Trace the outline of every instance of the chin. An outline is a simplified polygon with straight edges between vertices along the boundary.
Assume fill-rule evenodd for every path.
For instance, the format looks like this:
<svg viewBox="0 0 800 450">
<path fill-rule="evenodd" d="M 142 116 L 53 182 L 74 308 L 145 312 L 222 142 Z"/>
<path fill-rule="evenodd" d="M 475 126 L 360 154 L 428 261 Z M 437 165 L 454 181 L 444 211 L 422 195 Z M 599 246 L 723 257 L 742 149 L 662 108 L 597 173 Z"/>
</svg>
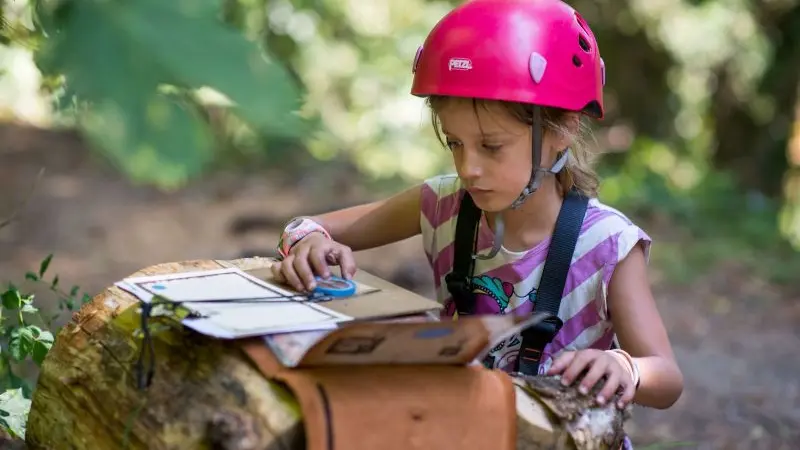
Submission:
<svg viewBox="0 0 800 450">
<path fill-rule="evenodd" d="M 494 213 L 502 211 L 510 207 L 511 203 L 513 203 L 514 199 L 505 199 L 504 196 L 493 195 L 473 195 L 472 197 L 475 204 L 478 208 L 486 212 Z"/>
</svg>

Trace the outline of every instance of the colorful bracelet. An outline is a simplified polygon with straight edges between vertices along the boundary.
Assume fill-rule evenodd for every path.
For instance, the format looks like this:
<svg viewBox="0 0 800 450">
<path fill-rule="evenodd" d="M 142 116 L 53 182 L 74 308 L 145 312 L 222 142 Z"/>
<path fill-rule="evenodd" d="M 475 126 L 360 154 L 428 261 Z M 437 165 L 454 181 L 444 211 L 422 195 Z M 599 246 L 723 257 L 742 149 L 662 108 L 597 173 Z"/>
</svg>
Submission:
<svg viewBox="0 0 800 450">
<path fill-rule="evenodd" d="M 289 255 L 289 252 L 294 245 L 311 233 L 318 232 L 324 235 L 327 239 L 331 239 L 330 235 L 324 227 L 310 218 L 306 217 L 299 217 L 291 220 L 284 229 L 277 246 L 277 250 L 283 259 Z"/>
</svg>

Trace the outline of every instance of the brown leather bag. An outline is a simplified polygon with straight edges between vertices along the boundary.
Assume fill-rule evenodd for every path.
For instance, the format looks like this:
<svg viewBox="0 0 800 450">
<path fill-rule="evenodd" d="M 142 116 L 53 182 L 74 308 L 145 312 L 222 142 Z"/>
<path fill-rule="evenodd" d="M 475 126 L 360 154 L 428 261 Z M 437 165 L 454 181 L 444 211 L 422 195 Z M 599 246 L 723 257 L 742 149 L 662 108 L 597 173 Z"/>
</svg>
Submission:
<svg viewBox="0 0 800 450">
<path fill-rule="evenodd" d="M 460 364 L 385 364 L 327 365 L 291 368 L 284 366 L 262 338 L 242 340 L 241 347 L 266 377 L 286 384 L 298 399 L 304 420 L 308 450 L 410 450 L 414 449 L 459 450 L 514 450 L 516 443 L 516 399 L 511 379 L 505 372 Z"/>
</svg>

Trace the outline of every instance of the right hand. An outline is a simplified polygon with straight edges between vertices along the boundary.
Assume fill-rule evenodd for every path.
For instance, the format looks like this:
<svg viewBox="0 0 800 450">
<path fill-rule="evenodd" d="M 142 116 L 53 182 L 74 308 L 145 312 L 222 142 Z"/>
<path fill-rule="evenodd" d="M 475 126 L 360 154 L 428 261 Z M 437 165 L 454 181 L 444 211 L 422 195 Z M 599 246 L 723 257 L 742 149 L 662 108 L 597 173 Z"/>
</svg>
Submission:
<svg viewBox="0 0 800 450">
<path fill-rule="evenodd" d="M 349 247 L 329 239 L 320 233 L 312 233 L 302 239 L 293 246 L 286 258 L 272 265 L 271 270 L 276 281 L 287 283 L 299 292 L 311 292 L 316 286 L 314 275 L 327 279 L 331 276 L 330 265 L 340 265 L 342 278 L 349 279 L 356 273 L 356 266 L 352 251 Z"/>
</svg>

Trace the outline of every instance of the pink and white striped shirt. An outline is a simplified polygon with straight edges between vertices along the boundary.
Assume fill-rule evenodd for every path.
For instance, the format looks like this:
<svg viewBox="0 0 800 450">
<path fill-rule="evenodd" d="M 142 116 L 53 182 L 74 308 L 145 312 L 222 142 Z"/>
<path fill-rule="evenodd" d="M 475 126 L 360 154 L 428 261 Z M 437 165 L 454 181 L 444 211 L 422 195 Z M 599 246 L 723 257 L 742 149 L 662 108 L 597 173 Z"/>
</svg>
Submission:
<svg viewBox="0 0 800 450">
<path fill-rule="evenodd" d="M 590 348 L 608 349 L 615 337 L 607 308 L 608 284 L 617 263 L 626 257 L 635 245 L 641 241 L 648 258 L 651 240 L 649 236 L 620 212 L 591 198 L 565 285 L 565 296 L 560 304 L 559 316 L 564 322 L 562 329 L 544 350 L 539 370 L 541 374 L 551 365 L 553 357 L 565 350 L 577 350 Z M 550 242 L 549 237 L 525 252 L 512 252 L 503 248 L 491 260 L 476 260 L 472 289 L 476 295 L 477 309 L 484 314 L 527 314 L 535 309 L 536 293 Z M 433 270 L 437 300 L 445 306 L 443 317 L 453 316 L 455 308 L 443 278 L 452 270 L 456 219 L 461 199 L 465 191 L 456 174 L 432 177 L 423 183 L 421 195 L 421 222 L 423 241 L 426 254 Z M 520 345 L 519 336 L 513 336 L 492 350 L 489 357 L 494 367 L 503 370 L 512 370 Z M 482 216 L 478 234 L 478 251 L 485 254 L 492 246 L 493 233 Z"/>
</svg>

